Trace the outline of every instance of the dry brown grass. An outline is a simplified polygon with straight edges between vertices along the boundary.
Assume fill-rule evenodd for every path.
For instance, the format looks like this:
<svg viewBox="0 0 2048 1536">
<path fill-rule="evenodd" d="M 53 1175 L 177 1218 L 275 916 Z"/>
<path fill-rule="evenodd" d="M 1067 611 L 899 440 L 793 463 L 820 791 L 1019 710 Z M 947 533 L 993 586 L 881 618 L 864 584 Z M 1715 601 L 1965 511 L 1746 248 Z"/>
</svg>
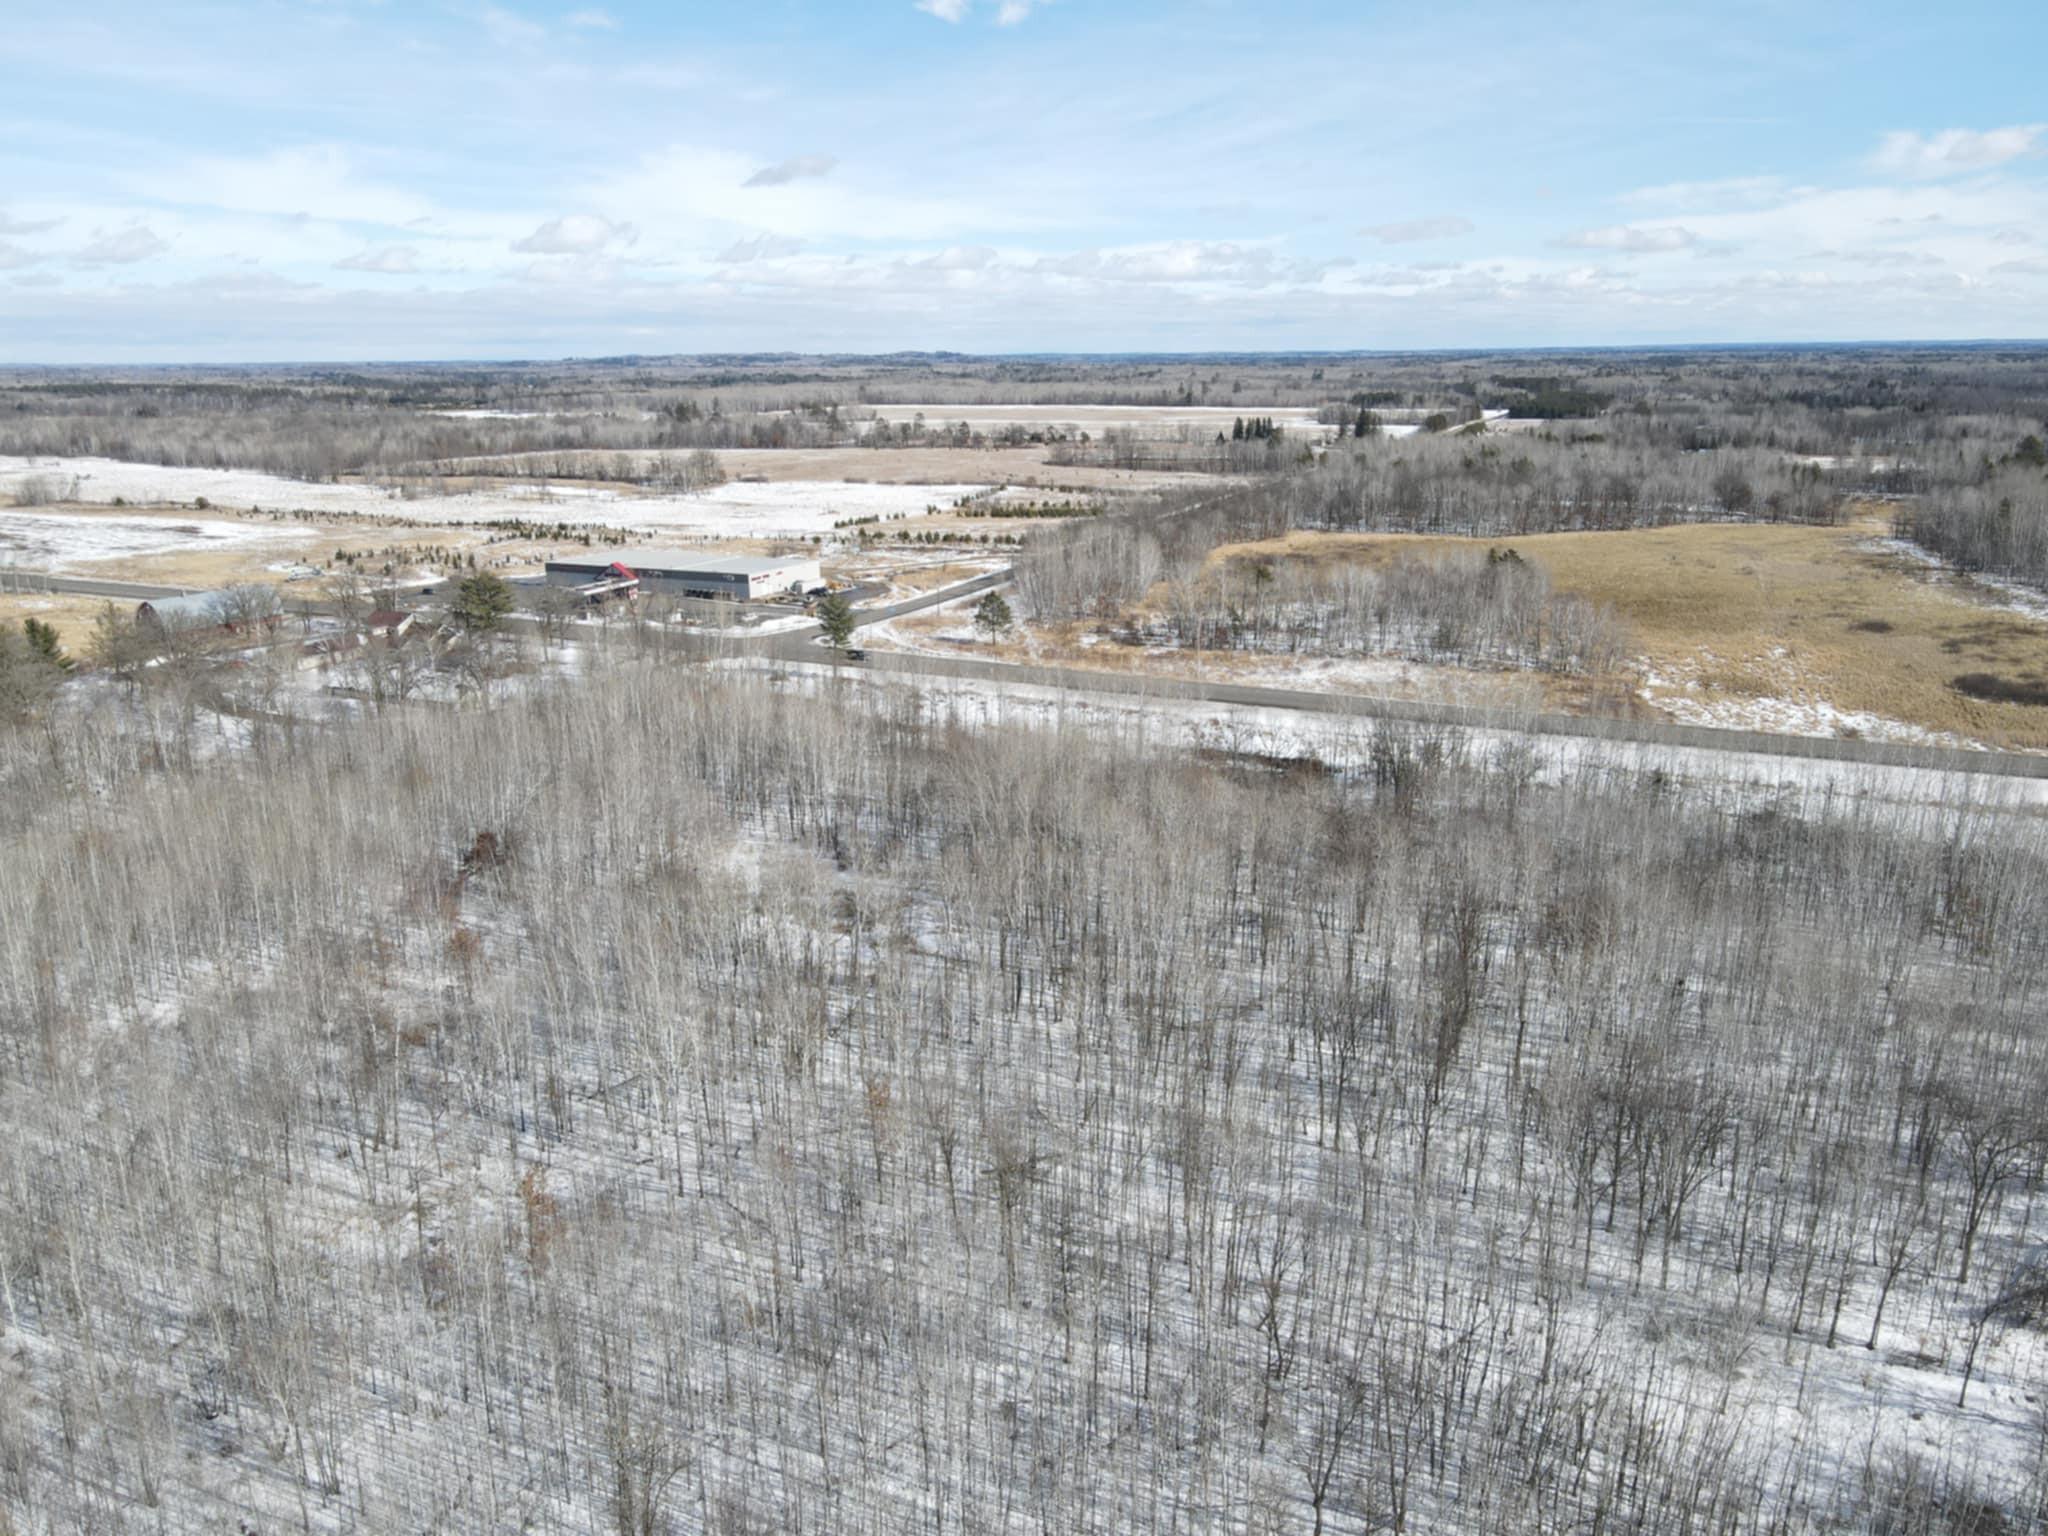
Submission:
<svg viewBox="0 0 2048 1536">
<path fill-rule="evenodd" d="M 2048 749 L 2048 707 L 1973 696 L 1953 686 L 1959 676 L 1988 673 L 2023 685 L 2048 681 L 2048 624 L 1996 606 L 1968 580 L 1939 574 L 1871 544 L 1885 525 L 1867 517 L 1848 526 L 1708 525 L 1602 533 L 1568 533 L 1514 539 L 1515 551 L 1543 566 L 1557 588 L 1611 608 L 1628 627 L 1647 672 L 1697 681 L 1697 699 L 1739 706 L 1761 699 L 1800 697 L 2005 747 Z M 1214 559 L 1386 560 L 1403 551 L 1484 547 L 1491 541 L 1387 535 L 1293 535 L 1285 539 L 1218 550 Z"/>
<path fill-rule="evenodd" d="M 0 594 L 0 626 L 13 627 L 32 617 L 52 625 L 64 650 L 75 658 L 83 655 L 97 615 L 109 599 L 65 594 L 33 595 Z M 117 604 L 118 609 L 132 612 L 132 604 Z"/>
</svg>

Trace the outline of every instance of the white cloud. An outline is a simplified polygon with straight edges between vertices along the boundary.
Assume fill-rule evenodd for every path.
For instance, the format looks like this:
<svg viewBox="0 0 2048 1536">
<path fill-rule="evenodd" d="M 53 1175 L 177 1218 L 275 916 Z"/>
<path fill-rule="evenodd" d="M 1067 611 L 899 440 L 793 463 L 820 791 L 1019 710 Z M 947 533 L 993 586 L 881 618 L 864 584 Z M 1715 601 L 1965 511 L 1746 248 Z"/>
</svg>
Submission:
<svg viewBox="0 0 2048 1536">
<path fill-rule="evenodd" d="M 531 49 L 546 39 L 546 29 L 538 23 L 496 5 L 485 5 L 478 14 L 479 19 L 493 40 L 501 46 L 510 48 Z"/>
<path fill-rule="evenodd" d="M 39 233 L 53 229 L 64 221 L 55 218 L 40 220 L 16 220 L 0 212 L 0 236 L 15 236 Z"/>
<path fill-rule="evenodd" d="M 628 223 L 616 223 L 594 215 L 573 214 L 544 222 L 528 236 L 513 243 L 511 249 L 518 252 L 547 255 L 585 255 L 597 253 L 613 243 L 631 243 L 638 237 L 634 226 Z"/>
<path fill-rule="evenodd" d="M 986 270 L 996 265 L 999 259 L 997 251 L 987 246 L 954 246 L 912 264 L 925 269 L 940 271 L 975 272 Z"/>
<path fill-rule="evenodd" d="M 1690 248 L 1698 243 L 1698 236 L 1689 229 L 1674 225 L 1619 225 L 1575 231 L 1562 237 L 1555 243 L 1566 248 L 1608 250 L 1640 254 L 1670 252 Z"/>
<path fill-rule="evenodd" d="M 92 242 L 72 253 L 71 260 L 77 266 L 127 265 L 147 260 L 169 250 L 169 244 L 147 226 L 135 224 L 115 232 L 99 231 Z"/>
<path fill-rule="evenodd" d="M 872 185 L 851 185 L 843 175 L 746 186 L 759 167 L 755 161 L 721 150 L 678 144 L 650 153 L 585 190 L 586 204 L 614 219 L 632 221 L 658 249 L 712 248 L 718 242 L 769 234 L 815 242 L 841 237 L 867 241 L 944 242 L 991 230 L 1027 228 L 1033 221 L 1011 205 L 977 204 L 968 197 L 898 193 Z"/>
<path fill-rule="evenodd" d="M 1472 233 L 1476 227 L 1471 221 L 1460 216 L 1440 216 L 1367 226 L 1358 231 L 1361 235 L 1384 243 L 1395 244 L 1450 238 Z"/>
<path fill-rule="evenodd" d="M 1946 176 L 1990 168 L 2033 153 L 2048 125 L 2016 125 L 1985 131 L 1952 129 L 1925 136 L 1907 130 L 1886 134 L 1870 161 L 1877 170 L 1890 174 L 1924 178 Z"/>
<path fill-rule="evenodd" d="M 12 271 L 24 269 L 41 263 L 46 258 L 42 255 L 0 240 L 0 271 Z"/>
<path fill-rule="evenodd" d="M 803 241 L 769 235 L 734 241 L 715 258 L 720 265 L 737 265 L 795 255 L 805 247 Z"/>
<path fill-rule="evenodd" d="M 413 274 L 419 271 L 419 250 L 410 246 L 394 246 L 381 249 L 366 249 L 334 263 L 336 269 L 385 274 Z"/>
<path fill-rule="evenodd" d="M 592 8 L 575 11 L 564 18 L 565 24 L 573 28 L 592 30 L 617 30 L 620 24 L 617 19 L 604 10 Z"/>
<path fill-rule="evenodd" d="M 133 177 L 130 182 L 144 196 L 184 204 L 275 215 L 316 217 L 346 222 L 403 225 L 434 215 L 434 206 L 424 198 L 363 179 L 349 150 L 339 145 L 311 145 L 279 150 L 253 158 L 208 158 L 191 161 L 168 176 Z"/>
<path fill-rule="evenodd" d="M 751 188 L 783 186 L 798 180 L 821 178 L 829 174 L 838 164 L 833 156 L 821 154 L 808 154 L 789 158 L 758 170 L 746 178 L 742 185 Z"/>
<path fill-rule="evenodd" d="M 973 8 L 974 0 L 915 0 L 915 9 L 949 23 L 959 23 L 969 15 Z M 999 0 L 994 19 L 996 26 L 1008 27 L 1020 24 L 1042 6 L 1052 3 L 1052 0 Z"/>
<path fill-rule="evenodd" d="M 1289 268 L 1271 248 L 1227 242 L 1177 241 L 1108 249 L 1090 249 L 1039 260 L 1033 270 L 1071 278 L 1086 278 L 1119 283 L 1205 284 L 1230 283 L 1262 286 L 1303 275 L 1300 269 Z"/>
<path fill-rule="evenodd" d="M 1670 183 L 1638 189 L 1623 195 L 1617 200 L 1623 204 L 1690 211 L 1716 211 L 1763 207 L 1782 202 L 1801 191 L 1782 177 L 1765 175 Z"/>
</svg>

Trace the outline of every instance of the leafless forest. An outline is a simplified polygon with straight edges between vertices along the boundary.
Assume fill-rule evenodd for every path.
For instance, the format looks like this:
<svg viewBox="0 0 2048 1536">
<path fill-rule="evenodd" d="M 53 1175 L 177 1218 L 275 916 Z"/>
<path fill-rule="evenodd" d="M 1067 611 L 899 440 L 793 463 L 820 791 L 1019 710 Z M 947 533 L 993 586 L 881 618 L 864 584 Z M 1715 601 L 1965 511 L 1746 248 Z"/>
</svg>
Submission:
<svg viewBox="0 0 2048 1536">
<path fill-rule="evenodd" d="M 5 739 L 0 1272 L 0 1509 L 15 1530 L 905 1530 L 2028 1531 L 2048 1516 L 2038 1199 L 2048 1148 L 2048 1055 L 2042 1044 L 2048 848 L 2038 819 L 1971 805 L 1790 810 L 1624 774 L 1538 778 L 1517 755 L 1439 732 L 1361 731 L 1294 772 L 1195 763 L 1163 745 L 1076 730 L 966 730 L 913 705 L 796 697 L 712 670 L 621 659 L 601 687 L 566 686 L 486 711 L 381 714 L 345 732 L 275 733 L 179 767 L 175 719 L 62 715 Z"/>
</svg>

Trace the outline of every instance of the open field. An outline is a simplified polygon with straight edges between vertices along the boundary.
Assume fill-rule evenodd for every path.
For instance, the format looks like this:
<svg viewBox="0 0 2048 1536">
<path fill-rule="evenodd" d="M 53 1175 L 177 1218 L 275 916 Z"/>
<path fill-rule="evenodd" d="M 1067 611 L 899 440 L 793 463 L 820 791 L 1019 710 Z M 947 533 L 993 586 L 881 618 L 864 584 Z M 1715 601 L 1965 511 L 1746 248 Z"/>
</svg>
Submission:
<svg viewBox="0 0 2048 1536">
<path fill-rule="evenodd" d="M 2000 594 L 1912 559 L 1881 543 L 1884 526 L 1868 519 L 1846 526 L 1714 525 L 1529 536 L 1509 541 L 1517 553 L 1541 566 L 1556 588 L 1611 610 L 1630 634 L 1646 700 L 1676 718 L 1701 723 L 1831 734 L 1843 728 L 1881 734 L 1889 721 L 1931 738 L 1960 738 L 2002 747 L 2048 749 L 2048 708 L 1972 697 L 1953 686 L 1956 677 L 1981 672 L 2023 680 L 2048 679 L 2048 621 L 2012 608 Z M 1494 541 L 1391 535 L 1292 534 L 1287 539 L 1218 549 L 1214 562 L 1386 560 L 1401 552 L 1485 549 Z"/>
<path fill-rule="evenodd" d="M 33 618 L 52 626 L 64 650 L 74 658 L 83 655 L 97 616 L 108 599 L 72 594 L 17 594 L 0 592 L 0 625 L 17 625 L 23 620 Z"/>
<path fill-rule="evenodd" d="M 80 506 L 29 511 L 0 509 L 0 556 L 25 569 L 199 588 L 253 581 L 276 582 L 333 565 L 338 550 L 356 554 L 355 566 L 365 578 L 421 576 L 456 562 L 520 571 L 576 544 L 527 538 L 484 527 L 406 522 L 382 517 L 337 517 L 316 521 L 219 509 L 199 516 L 177 510 Z"/>
<path fill-rule="evenodd" d="M 596 525 L 679 534 L 750 537 L 819 535 L 847 518 L 921 515 L 987 489 L 984 483 L 882 484 L 803 481 L 760 484 L 735 481 L 689 494 L 639 494 L 612 486 L 523 481 L 484 483 L 452 493 L 424 484 L 417 494 L 372 484 L 302 482 L 254 471 L 143 465 L 108 460 L 0 458 L 0 496 L 20 495 L 30 482 L 57 488 L 59 502 L 133 506 L 196 505 L 229 509 L 387 517 L 420 524 L 521 520 Z"/>
<path fill-rule="evenodd" d="M 0 510 L 0 567 L 10 565 L 61 570 L 94 566 L 102 562 L 195 552 L 264 547 L 276 550 L 317 535 L 317 531 L 301 525 L 187 516 L 118 515 L 88 511 Z"/>
</svg>

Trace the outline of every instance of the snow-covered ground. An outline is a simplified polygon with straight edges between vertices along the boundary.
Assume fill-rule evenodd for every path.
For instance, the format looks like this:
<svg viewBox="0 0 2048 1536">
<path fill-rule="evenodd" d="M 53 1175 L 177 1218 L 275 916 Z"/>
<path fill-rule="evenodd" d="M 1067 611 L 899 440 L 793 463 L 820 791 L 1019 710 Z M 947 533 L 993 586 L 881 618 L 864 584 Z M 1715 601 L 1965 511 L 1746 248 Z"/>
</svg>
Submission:
<svg viewBox="0 0 2048 1536">
<path fill-rule="evenodd" d="M 1892 537 L 1872 539 L 1865 547 L 1900 558 L 1922 569 L 1928 581 L 1945 583 L 1984 606 L 2003 610 L 2048 623 L 2048 595 L 2026 585 L 1982 573 L 1964 572 L 1940 556 L 1909 540 Z"/>
<path fill-rule="evenodd" d="M 60 570 L 95 561 L 174 552 L 189 552 L 201 546 L 249 545 L 301 538 L 311 531 L 302 527 L 204 518 L 169 519 L 156 517 L 80 516 L 40 511 L 0 510 L 0 568 L 10 564 Z"/>
<path fill-rule="evenodd" d="M 945 508 L 988 489 L 980 485 L 903 485 L 814 482 L 735 482 L 688 494 L 639 495 L 584 486 L 557 486 L 547 482 L 517 483 L 457 494 L 407 494 L 392 486 L 302 482 L 254 471 L 147 465 L 95 458 L 25 458 L 0 455 L 0 496 L 9 495 L 30 478 L 77 483 L 76 499 L 87 504 L 190 505 L 203 498 L 210 506 L 396 518 L 421 524 L 482 522 L 515 518 L 564 521 L 662 533 L 733 537 L 810 536 L 830 532 L 835 524 L 853 518 L 891 519 Z"/>
<path fill-rule="evenodd" d="M 1220 661 L 1211 656 L 1163 647 L 1148 651 L 1159 677 L 1308 691 L 1411 698 L 1426 697 L 1441 703 L 1480 706 L 1500 703 L 1504 690 L 1524 681 L 1533 695 L 1538 690 L 1533 680 L 1502 673 L 1480 673 L 1449 666 L 1434 666 L 1397 657 L 1343 658 L 1264 656 L 1235 653 Z M 988 640 L 973 626 L 972 613 L 981 596 L 977 593 L 916 614 L 863 627 L 861 643 L 872 648 L 941 656 L 973 655 L 987 650 Z M 1087 661 L 1049 651 L 1029 626 L 1013 631 L 1008 639 L 1021 643 L 1027 659 L 1051 665 L 1086 666 Z M 1084 650 L 1110 643 L 1088 634 L 1079 641 Z"/>
<path fill-rule="evenodd" d="M 1698 675 L 1716 660 L 1709 653 L 1695 662 L 1645 672 L 1641 695 L 1680 723 L 1790 735 L 1829 737 L 1853 736 L 1882 741 L 1976 749 L 1984 744 L 1949 732 L 1939 732 L 1875 713 L 1842 709 L 1802 685 L 1794 668 L 1786 664 L 1779 692 L 1749 697 L 1702 689 Z"/>
<path fill-rule="evenodd" d="M 1376 724 L 1372 719 L 1219 702 L 1058 688 L 1039 684 L 941 678 L 842 668 L 830 665 L 738 659 L 717 665 L 780 675 L 788 687 L 849 686 L 915 692 L 930 716 L 965 725 L 1048 724 L 1081 725 L 1170 747 L 1182 746 L 1283 759 L 1313 759 L 1341 767 L 1364 764 Z M 1662 776 L 1715 793 L 1767 798 L 1780 810 L 1839 808 L 1845 799 L 1859 799 L 1938 817 L 1968 807 L 2048 811 L 2048 778 L 2019 778 L 1748 752 L 1546 735 L 1510 729 L 1457 727 L 1454 733 L 1479 755 L 1523 753 L 1535 782 Z"/>
</svg>

